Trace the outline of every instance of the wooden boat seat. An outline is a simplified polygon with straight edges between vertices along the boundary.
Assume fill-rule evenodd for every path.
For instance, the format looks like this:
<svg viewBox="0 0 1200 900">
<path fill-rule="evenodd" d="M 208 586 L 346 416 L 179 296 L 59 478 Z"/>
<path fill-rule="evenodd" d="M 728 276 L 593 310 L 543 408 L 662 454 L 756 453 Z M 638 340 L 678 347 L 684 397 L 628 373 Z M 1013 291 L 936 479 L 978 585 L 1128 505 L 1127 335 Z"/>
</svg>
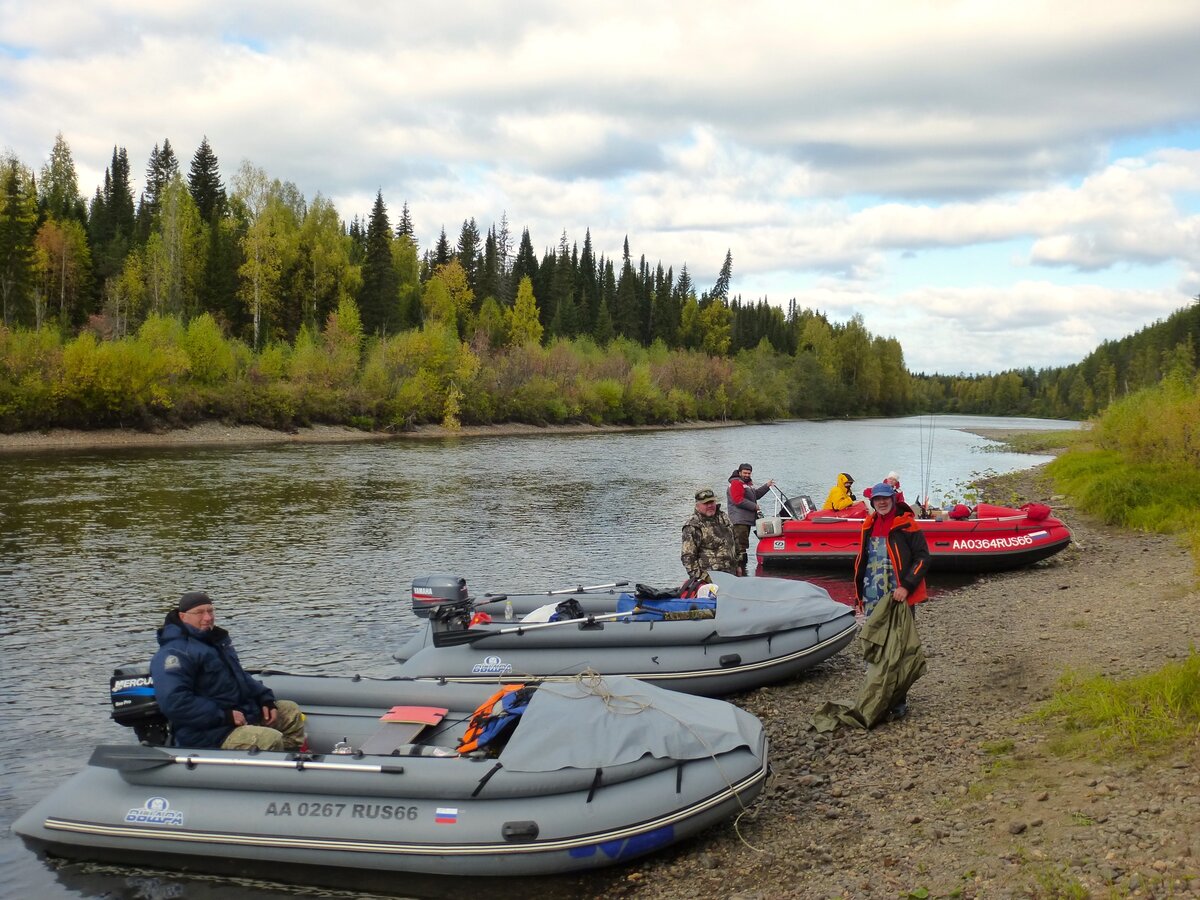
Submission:
<svg viewBox="0 0 1200 900">
<path fill-rule="evenodd" d="M 389 755 L 404 745 L 413 743 L 414 739 L 428 726 L 439 724 L 448 712 L 448 708 L 416 706 L 394 706 L 380 718 L 381 725 L 377 731 L 367 738 L 360 749 L 364 754 L 377 755 Z"/>
</svg>

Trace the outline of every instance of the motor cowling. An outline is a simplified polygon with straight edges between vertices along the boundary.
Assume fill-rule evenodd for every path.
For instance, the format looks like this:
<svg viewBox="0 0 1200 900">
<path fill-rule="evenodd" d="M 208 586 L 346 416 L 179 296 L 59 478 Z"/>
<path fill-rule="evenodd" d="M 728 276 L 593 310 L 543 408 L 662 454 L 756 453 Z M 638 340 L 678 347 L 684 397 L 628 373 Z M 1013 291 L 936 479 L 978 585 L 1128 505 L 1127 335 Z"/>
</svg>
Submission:
<svg viewBox="0 0 1200 900">
<path fill-rule="evenodd" d="M 446 605 L 459 605 L 469 602 L 469 598 L 466 579 L 460 576 L 450 575 L 431 575 L 413 579 L 411 588 L 412 606 L 414 614 L 421 618 L 429 618 L 432 611 Z"/>
<path fill-rule="evenodd" d="M 131 664 L 115 668 L 110 681 L 111 717 L 120 725 L 133 728 L 139 740 L 143 743 L 159 746 L 169 745 L 170 739 L 170 727 L 156 700 L 149 666 L 145 664 Z"/>
</svg>

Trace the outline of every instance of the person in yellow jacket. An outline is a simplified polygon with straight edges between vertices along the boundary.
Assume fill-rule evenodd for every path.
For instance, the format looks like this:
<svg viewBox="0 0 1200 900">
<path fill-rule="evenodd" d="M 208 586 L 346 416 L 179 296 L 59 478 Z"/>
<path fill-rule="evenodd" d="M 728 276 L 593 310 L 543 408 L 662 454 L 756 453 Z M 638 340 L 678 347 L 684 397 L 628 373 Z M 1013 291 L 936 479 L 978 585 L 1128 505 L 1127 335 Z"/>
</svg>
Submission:
<svg viewBox="0 0 1200 900">
<path fill-rule="evenodd" d="M 823 505 L 822 509 L 840 510 L 852 505 L 857 499 L 852 491 L 853 479 L 848 473 L 839 473 L 836 484 L 830 491 Z"/>
</svg>

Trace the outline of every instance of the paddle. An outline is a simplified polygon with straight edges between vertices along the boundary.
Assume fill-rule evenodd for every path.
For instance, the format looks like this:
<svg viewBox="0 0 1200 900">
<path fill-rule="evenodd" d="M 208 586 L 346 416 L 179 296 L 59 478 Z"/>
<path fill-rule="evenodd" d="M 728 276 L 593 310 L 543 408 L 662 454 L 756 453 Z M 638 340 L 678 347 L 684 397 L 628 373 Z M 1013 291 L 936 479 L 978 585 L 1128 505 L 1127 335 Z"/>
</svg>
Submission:
<svg viewBox="0 0 1200 900">
<path fill-rule="evenodd" d="M 629 581 L 611 583 L 586 586 L 579 586 L 546 591 L 544 596 L 552 596 L 564 594 L 579 593 L 586 593 L 601 590 L 628 586 Z M 493 595 L 489 593 L 484 595 L 486 599 L 477 602 L 475 606 L 480 606 L 508 600 L 508 594 Z M 532 594 L 528 596 L 543 596 L 539 594 Z"/>
<path fill-rule="evenodd" d="M 160 748 L 142 745 L 100 745 L 95 748 L 89 760 L 89 765 L 99 767 L 128 771 L 147 770 L 169 765 L 175 762 L 174 754 Z"/>
<path fill-rule="evenodd" d="M 325 755 L 318 759 L 290 755 L 284 758 L 259 756 L 207 757 L 202 755 L 204 751 L 189 751 L 187 755 L 177 755 L 166 749 L 143 745 L 104 745 L 96 747 L 89 761 L 89 765 L 125 771 L 147 770 L 178 763 L 193 769 L 196 765 L 241 766 L 301 770 L 305 769 L 392 774 L 403 774 L 404 766 L 392 764 L 375 764 L 358 762 L 362 755 L 346 756 Z M 339 760 L 354 760 L 345 762 Z"/>
<path fill-rule="evenodd" d="M 629 611 L 598 615 L 590 615 L 583 619 L 567 619 L 551 622 L 536 623 L 503 628 L 496 630 L 471 629 L 456 631 L 434 631 L 432 636 L 434 647 L 456 646 L 481 640 L 490 637 L 574 624 L 581 628 L 585 628 L 596 622 L 627 617 L 643 611 L 636 607 Z"/>
</svg>

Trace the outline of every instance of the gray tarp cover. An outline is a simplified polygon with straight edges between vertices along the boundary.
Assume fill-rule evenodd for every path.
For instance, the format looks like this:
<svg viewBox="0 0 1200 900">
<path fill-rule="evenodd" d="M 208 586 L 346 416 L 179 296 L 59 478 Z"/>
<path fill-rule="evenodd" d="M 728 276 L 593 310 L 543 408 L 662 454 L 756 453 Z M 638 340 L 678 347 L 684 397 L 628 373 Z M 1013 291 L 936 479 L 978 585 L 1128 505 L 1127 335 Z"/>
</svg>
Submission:
<svg viewBox="0 0 1200 900">
<path fill-rule="evenodd" d="M 585 674 L 575 681 L 543 684 L 533 695 L 527 709 L 499 759 L 506 769 L 519 772 L 548 772 L 566 768 L 598 768 L 633 762 L 648 754 L 658 758 L 686 760 L 713 756 L 746 746 L 757 752 L 763 729 L 759 719 L 727 702 L 665 690 L 625 676 Z"/>
<path fill-rule="evenodd" d="M 827 591 L 808 582 L 766 577 L 740 577 L 720 572 L 711 572 L 711 579 L 717 588 L 715 629 L 723 636 L 750 635 L 821 624 L 845 616 L 852 615 L 852 610 L 846 605 L 833 600 Z"/>
</svg>

